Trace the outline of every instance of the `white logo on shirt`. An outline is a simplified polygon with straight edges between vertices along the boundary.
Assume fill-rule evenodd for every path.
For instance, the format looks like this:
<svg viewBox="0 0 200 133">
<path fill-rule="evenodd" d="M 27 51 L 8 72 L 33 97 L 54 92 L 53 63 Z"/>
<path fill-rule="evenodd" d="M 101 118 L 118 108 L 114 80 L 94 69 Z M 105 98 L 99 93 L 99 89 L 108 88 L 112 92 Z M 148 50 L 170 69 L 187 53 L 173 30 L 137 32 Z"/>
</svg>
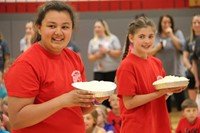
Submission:
<svg viewBox="0 0 200 133">
<path fill-rule="evenodd" d="M 163 77 L 159 75 L 158 77 L 157 75 L 157 80 L 164 78 Z"/>
<path fill-rule="evenodd" d="M 82 80 L 81 76 L 80 71 L 76 70 L 74 71 L 73 71 L 71 75 L 73 80 L 73 82 L 81 82 Z"/>
</svg>

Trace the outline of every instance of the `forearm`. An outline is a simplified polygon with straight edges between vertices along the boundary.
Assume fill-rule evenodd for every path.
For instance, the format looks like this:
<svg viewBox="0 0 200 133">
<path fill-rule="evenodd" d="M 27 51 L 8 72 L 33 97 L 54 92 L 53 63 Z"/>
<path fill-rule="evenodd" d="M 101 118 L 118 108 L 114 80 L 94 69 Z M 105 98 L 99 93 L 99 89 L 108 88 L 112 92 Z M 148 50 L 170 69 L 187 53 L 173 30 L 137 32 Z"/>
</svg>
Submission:
<svg viewBox="0 0 200 133">
<path fill-rule="evenodd" d="M 178 38 L 174 35 L 171 36 L 173 45 L 179 50 L 181 51 L 182 49 L 182 47 L 180 43 Z"/>
<path fill-rule="evenodd" d="M 189 60 L 188 58 L 189 54 L 189 53 L 184 51 L 183 54 L 183 59 L 184 65 L 189 71 L 191 69 L 192 65 Z"/>
<path fill-rule="evenodd" d="M 192 72 L 194 76 L 196 82 L 200 81 L 199 80 L 198 75 L 198 71 L 197 64 L 193 59 L 192 63 L 193 65 Z"/>
<path fill-rule="evenodd" d="M 62 108 L 60 97 L 58 97 L 49 101 L 39 104 L 30 104 L 26 105 L 20 109 L 17 113 L 13 113 L 11 109 L 15 107 L 8 106 L 12 108 L 9 109 L 10 119 L 11 125 L 13 129 L 17 129 L 31 126 L 36 124 L 44 120 Z M 19 101 L 15 103 L 17 104 L 21 101 Z"/>
<path fill-rule="evenodd" d="M 152 48 L 149 52 L 149 54 L 154 56 L 161 50 L 162 50 L 163 47 L 161 43 L 159 43 L 156 47 Z"/>
<path fill-rule="evenodd" d="M 108 50 L 107 54 L 115 58 L 117 58 L 121 57 L 121 50 Z"/>
<path fill-rule="evenodd" d="M 92 54 L 88 54 L 88 60 L 91 62 L 93 62 L 97 60 L 97 58 L 95 54 L 96 53 Z"/>
<path fill-rule="evenodd" d="M 124 95 L 123 100 L 125 104 L 125 107 L 128 109 L 132 109 L 138 107 L 147 103 L 159 97 L 160 97 L 165 94 L 166 93 L 164 93 L 161 91 L 155 91 L 157 92 L 149 93 L 150 94 L 136 95 L 131 97 L 127 96 L 129 97 L 125 96 Z"/>
</svg>

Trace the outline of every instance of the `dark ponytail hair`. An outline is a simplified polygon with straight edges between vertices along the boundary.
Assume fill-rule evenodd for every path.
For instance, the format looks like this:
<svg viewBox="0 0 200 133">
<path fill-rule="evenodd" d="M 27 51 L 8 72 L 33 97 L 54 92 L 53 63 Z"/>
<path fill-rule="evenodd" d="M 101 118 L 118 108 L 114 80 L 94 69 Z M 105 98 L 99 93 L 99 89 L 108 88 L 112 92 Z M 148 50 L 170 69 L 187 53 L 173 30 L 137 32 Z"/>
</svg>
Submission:
<svg viewBox="0 0 200 133">
<path fill-rule="evenodd" d="M 129 39 L 127 34 L 127 36 L 125 46 L 124 52 L 122 57 L 122 61 L 127 55 L 129 50 L 130 43 L 130 40 Z"/>
</svg>

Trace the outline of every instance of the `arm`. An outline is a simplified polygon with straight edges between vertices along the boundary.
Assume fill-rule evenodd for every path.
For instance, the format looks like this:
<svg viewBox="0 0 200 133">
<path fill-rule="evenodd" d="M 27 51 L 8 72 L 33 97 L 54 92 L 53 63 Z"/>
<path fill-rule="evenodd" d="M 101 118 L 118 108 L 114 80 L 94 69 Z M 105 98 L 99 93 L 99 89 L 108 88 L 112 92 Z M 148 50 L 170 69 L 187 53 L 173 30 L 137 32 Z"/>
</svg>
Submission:
<svg viewBox="0 0 200 133">
<path fill-rule="evenodd" d="M 188 58 L 189 56 L 189 52 L 188 51 L 184 51 L 183 54 L 183 61 L 186 68 L 191 71 L 192 65 L 190 62 Z"/>
<path fill-rule="evenodd" d="M 187 87 L 176 87 L 178 88 L 170 89 L 162 89 L 158 91 L 153 92 L 148 94 L 137 95 L 133 96 L 123 96 L 123 101 L 126 108 L 129 109 L 135 108 L 145 104 L 162 96 L 167 94 L 168 93 L 174 93 L 172 92 L 178 93 L 185 89 Z"/>
<path fill-rule="evenodd" d="M 99 49 L 95 49 L 94 50 L 93 45 L 95 45 L 93 41 L 92 40 L 89 42 L 88 51 L 88 59 L 90 62 L 94 62 L 98 59 L 103 58 L 103 56 L 104 56 L 102 52 L 101 53 Z"/>
<path fill-rule="evenodd" d="M 22 98 L 9 96 L 8 99 L 8 103 L 9 107 L 8 112 L 9 112 L 9 116 L 12 128 L 15 129 L 23 128 L 34 125 L 44 120 L 61 109 L 67 107 L 79 106 L 82 107 L 90 107 L 90 104 L 93 100 L 93 95 L 87 91 L 78 90 L 74 90 L 72 91 L 64 94 L 58 97 L 52 99 L 46 102 L 38 104 L 34 104 L 34 97 L 32 98 Z"/>
<path fill-rule="evenodd" d="M 196 60 L 192 60 L 192 64 L 193 66 L 191 70 L 194 76 L 195 80 L 195 85 L 199 90 L 199 82 L 198 73 L 198 69 Z"/>
<path fill-rule="evenodd" d="M 96 60 L 104 57 L 104 54 L 98 51 L 98 52 L 93 53 L 89 53 L 88 56 L 88 60 L 91 62 L 95 62 Z"/>
<path fill-rule="evenodd" d="M 121 49 L 117 49 L 119 50 L 107 50 L 107 54 L 115 58 L 119 58 L 121 55 L 122 54 Z"/>
<path fill-rule="evenodd" d="M 182 49 L 182 47 L 180 43 L 178 38 L 173 34 L 171 36 L 173 44 L 177 49 L 181 51 Z"/>
<path fill-rule="evenodd" d="M 163 46 L 161 42 L 156 46 L 158 47 L 153 47 L 149 52 L 149 54 L 155 56 L 161 49 L 162 51 Z"/>
<path fill-rule="evenodd" d="M 166 93 L 164 93 L 161 91 L 157 91 L 152 93 L 140 95 L 130 96 L 123 96 L 123 101 L 126 108 L 129 109 L 135 108 L 145 104 L 159 97 L 160 97 L 165 94 Z"/>
<path fill-rule="evenodd" d="M 183 35 L 181 31 L 177 31 L 177 36 L 174 34 L 171 28 L 168 28 L 167 31 L 169 36 L 171 37 L 173 45 L 179 50 L 182 51 L 182 45 L 180 44 L 183 44 L 185 40 Z"/>
</svg>

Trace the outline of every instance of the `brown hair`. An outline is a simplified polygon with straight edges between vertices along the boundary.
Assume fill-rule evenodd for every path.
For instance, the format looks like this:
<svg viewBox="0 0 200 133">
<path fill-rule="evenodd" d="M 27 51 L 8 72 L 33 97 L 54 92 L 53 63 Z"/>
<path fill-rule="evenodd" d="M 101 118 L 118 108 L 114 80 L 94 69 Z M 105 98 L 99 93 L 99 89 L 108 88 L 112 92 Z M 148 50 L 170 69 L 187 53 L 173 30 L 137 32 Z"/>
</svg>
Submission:
<svg viewBox="0 0 200 133">
<path fill-rule="evenodd" d="M 49 1 L 51 2 L 47 2 L 39 7 L 38 10 L 37 19 L 36 17 L 35 25 L 41 25 L 43 20 L 44 19 L 46 14 L 50 11 L 54 10 L 55 11 L 64 11 L 68 13 L 69 13 L 72 23 L 72 27 L 74 30 L 75 24 L 75 15 L 73 10 L 71 6 L 63 2 L 59 1 Z M 41 39 L 41 37 L 39 33 L 37 32 L 36 31 L 36 35 L 34 43 L 36 41 L 40 41 Z"/>
<path fill-rule="evenodd" d="M 148 27 L 149 26 L 153 28 L 154 32 L 156 32 L 156 27 L 154 22 L 152 22 L 154 21 L 145 16 L 141 16 L 131 22 L 128 27 L 128 32 L 127 37 L 125 43 L 125 48 L 122 58 L 122 60 L 127 56 L 129 48 L 130 43 L 131 43 L 128 37 L 129 33 L 130 34 L 134 35 L 139 29 Z"/>
<path fill-rule="evenodd" d="M 198 108 L 198 106 L 196 102 L 190 99 L 187 99 L 183 101 L 181 105 L 182 110 L 184 110 L 186 108 Z"/>
</svg>

